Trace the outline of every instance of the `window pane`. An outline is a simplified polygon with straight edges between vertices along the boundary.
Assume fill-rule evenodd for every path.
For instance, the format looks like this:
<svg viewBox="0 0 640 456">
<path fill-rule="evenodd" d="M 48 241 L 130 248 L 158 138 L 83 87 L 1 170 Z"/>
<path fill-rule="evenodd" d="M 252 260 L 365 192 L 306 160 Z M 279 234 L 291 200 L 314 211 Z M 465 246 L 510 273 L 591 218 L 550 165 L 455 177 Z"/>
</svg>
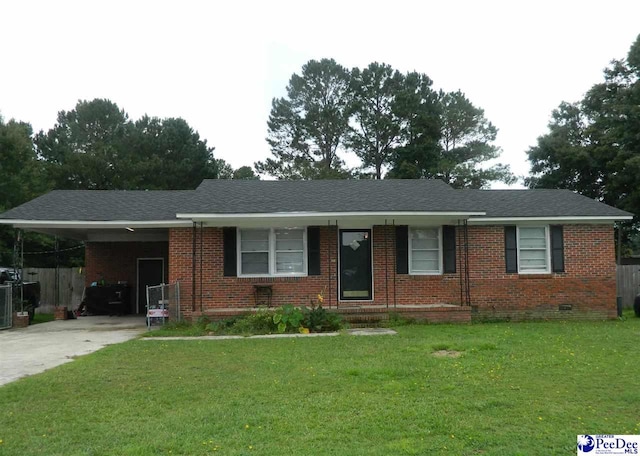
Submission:
<svg viewBox="0 0 640 456">
<path fill-rule="evenodd" d="M 531 270 L 546 271 L 546 262 L 547 261 L 543 260 L 531 259 L 533 260 L 522 260 L 520 266 L 521 270 Z"/>
<path fill-rule="evenodd" d="M 414 260 L 421 261 L 423 260 L 436 261 L 437 263 L 439 255 L 438 251 L 412 251 L 412 259 Z"/>
<path fill-rule="evenodd" d="M 439 272 L 439 267 L 438 260 L 417 260 L 414 258 L 412 258 L 412 272 Z"/>
<path fill-rule="evenodd" d="M 242 253 L 241 258 L 242 258 L 241 271 L 242 274 L 269 274 L 268 253 L 266 252 L 262 253 Z"/>
<path fill-rule="evenodd" d="M 524 238 L 520 237 L 520 248 L 525 249 L 533 248 L 535 249 L 546 248 L 546 239 L 542 238 L 543 239 L 537 238 Z"/>
<path fill-rule="evenodd" d="M 439 244 L 438 239 L 413 239 L 412 242 L 412 249 L 433 249 L 438 250 L 439 248 Z"/>
<path fill-rule="evenodd" d="M 287 250 L 294 250 L 303 251 L 303 239 L 297 240 L 282 240 L 276 239 L 276 250 L 280 251 Z"/>
<path fill-rule="evenodd" d="M 282 253 L 276 253 L 276 273 L 300 273 L 304 272 L 303 257 L 303 252 L 286 252 Z"/>
<path fill-rule="evenodd" d="M 548 270 L 548 247 L 545 227 L 521 227 L 519 230 L 519 256 L 520 270 L 524 271 L 539 272 L 544 272 Z"/>
<path fill-rule="evenodd" d="M 411 272 L 424 273 L 438 273 L 440 268 L 439 260 L 440 256 L 440 249 L 439 232 L 438 228 L 421 228 L 411 230 L 411 240 L 410 244 L 411 252 Z"/>
<path fill-rule="evenodd" d="M 276 229 L 275 232 L 277 240 L 297 240 L 302 241 L 303 237 L 303 229 Z"/>
<path fill-rule="evenodd" d="M 540 238 L 544 239 L 546 236 L 544 227 L 525 227 L 519 229 L 521 239 L 524 238 Z"/>
<path fill-rule="evenodd" d="M 241 251 L 244 252 L 269 251 L 269 230 L 242 230 L 240 234 L 241 234 Z"/>
<path fill-rule="evenodd" d="M 524 260 L 536 259 L 539 260 L 546 260 L 546 250 L 525 250 L 521 252 L 521 258 Z"/>
<path fill-rule="evenodd" d="M 411 230 L 411 235 L 412 239 L 438 239 L 438 229 L 433 228 L 435 229 L 415 229 Z"/>
</svg>

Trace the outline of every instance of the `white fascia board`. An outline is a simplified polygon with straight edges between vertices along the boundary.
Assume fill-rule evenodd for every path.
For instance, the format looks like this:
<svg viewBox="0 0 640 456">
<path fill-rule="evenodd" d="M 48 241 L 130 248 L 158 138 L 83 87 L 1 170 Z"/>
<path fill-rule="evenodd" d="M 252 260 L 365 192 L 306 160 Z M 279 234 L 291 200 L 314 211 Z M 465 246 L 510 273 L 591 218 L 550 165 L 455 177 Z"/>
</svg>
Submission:
<svg viewBox="0 0 640 456">
<path fill-rule="evenodd" d="M 555 216 L 553 217 L 474 217 L 469 219 L 468 224 L 473 225 L 504 224 L 511 223 L 525 223 L 529 222 L 538 223 L 554 223 L 577 224 L 583 223 L 598 224 L 609 224 L 625 220 L 632 220 L 634 216 L 619 216 L 615 217 L 609 216 Z"/>
<path fill-rule="evenodd" d="M 179 219 L 187 219 L 195 221 L 205 221 L 223 219 L 267 219 L 290 218 L 308 218 L 329 219 L 349 217 L 361 218 L 362 217 L 385 217 L 389 218 L 396 217 L 447 217 L 465 219 L 475 216 L 481 216 L 486 215 L 486 212 L 413 212 L 409 211 L 395 212 L 381 212 L 288 212 L 266 213 L 179 213 L 175 216 Z"/>
<path fill-rule="evenodd" d="M 182 220 L 146 221 L 126 221 L 122 220 L 114 221 L 87 221 L 77 220 L 73 221 L 47 220 L 4 219 L 0 219 L 0 224 L 12 225 L 17 228 L 33 229 L 42 228 L 95 229 L 114 229 L 131 228 L 135 229 L 156 228 L 189 227 L 192 225 L 190 221 Z"/>
</svg>

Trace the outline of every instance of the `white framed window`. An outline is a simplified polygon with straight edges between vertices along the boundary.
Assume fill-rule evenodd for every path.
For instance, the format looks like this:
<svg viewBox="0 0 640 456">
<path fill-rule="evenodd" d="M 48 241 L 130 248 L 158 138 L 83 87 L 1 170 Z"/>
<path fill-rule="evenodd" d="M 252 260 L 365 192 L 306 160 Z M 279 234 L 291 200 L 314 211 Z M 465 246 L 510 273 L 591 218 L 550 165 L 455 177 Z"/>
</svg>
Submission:
<svg viewBox="0 0 640 456">
<path fill-rule="evenodd" d="M 272 228 L 270 229 L 238 229 L 238 276 L 280 276 L 307 275 L 307 257 L 306 228 Z"/>
<path fill-rule="evenodd" d="M 548 226 L 518 226 L 517 231 L 518 261 L 518 273 L 550 273 L 550 252 L 549 231 Z"/>
<path fill-rule="evenodd" d="M 442 233 L 440 227 L 426 227 L 424 228 L 411 228 L 409 235 L 409 270 L 410 274 L 442 274 Z"/>
</svg>

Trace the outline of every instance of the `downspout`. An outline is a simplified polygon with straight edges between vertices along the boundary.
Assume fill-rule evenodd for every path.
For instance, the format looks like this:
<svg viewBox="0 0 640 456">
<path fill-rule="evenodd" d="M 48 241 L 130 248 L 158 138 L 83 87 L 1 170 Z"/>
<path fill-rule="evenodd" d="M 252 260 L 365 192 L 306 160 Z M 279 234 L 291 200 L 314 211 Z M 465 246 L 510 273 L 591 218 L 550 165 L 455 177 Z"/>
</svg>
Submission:
<svg viewBox="0 0 640 456">
<path fill-rule="evenodd" d="M 200 257 L 199 261 L 200 263 L 200 311 L 203 312 L 203 238 L 204 234 L 203 229 L 203 222 L 200 222 Z"/>
<path fill-rule="evenodd" d="M 21 255 L 20 262 L 20 307 L 21 311 L 24 311 L 24 232 L 20 230 L 20 257 Z"/>
<path fill-rule="evenodd" d="M 327 226 L 327 253 L 328 263 L 327 267 L 328 283 L 327 292 L 328 304 L 328 308 L 332 307 L 331 306 L 331 250 L 330 233 L 330 229 L 331 223 L 328 219 Z"/>
<path fill-rule="evenodd" d="M 460 299 L 460 306 L 462 306 L 464 301 L 463 294 L 463 287 L 462 264 L 462 237 L 461 224 L 460 219 L 458 219 L 456 232 L 456 236 L 458 240 L 456 248 L 458 251 L 458 273 L 459 277 Z"/>
<path fill-rule="evenodd" d="M 339 258 L 340 252 L 340 245 L 338 222 L 339 221 L 335 220 L 335 227 L 336 225 L 335 235 L 337 252 L 336 265 L 336 310 L 339 306 L 339 300 L 340 296 L 339 285 L 340 281 L 339 274 L 339 269 L 338 264 L 340 260 Z"/>
<path fill-rule="evenodd" d="M 55 253 L 54 251 L 55 271 L 55 287 L 54 285 L 55 293 L 55 297 L 54 299 L 55 307 L 58 307 L 60 305 L 59 298 L 59 292 L 60 294 L 59 285 L 59 241 L 57 235 L 54 238 L 54 245 Z"/>
<path fill-rule="evenodd" d="M 464 219 L 464 227 L 465 249 L 465 281 L 466 303 L 467 306 L 471 306 L 470 283 L 469 260 L 469 249 L 468 226 L 468 220 Z"/>
<path fill-rule="evenodd" d="M 388 278 L 388 243 L 389 235 L 387 227 L 387 219 L 385 219 L 385 240 L 384 244 L 385 252 L 385 286 L 386 300 L 386 304 L 387 310 L 389 307 L 389 301 Z"/>
<path fill-rule="evenodd" d="M 397 306 L 397 295 L 396 288 L 397 266 L 397 242 L 396 233 L 397 233 L 395 225 L 395 219 L 393 218 L 392 223 L 394 235 L 394 257 L 393 272 L 394 270 L 393 279 L 393 290 L 394 304 L 394 308 L 398 307 Z"/>
<path fill-rule="evenodd" d="M 196 308 L 196 226 L 196 222 L 193 222 L 192 233 L 192 307 L 192 312 L 195 312 Z"/>
</svg>

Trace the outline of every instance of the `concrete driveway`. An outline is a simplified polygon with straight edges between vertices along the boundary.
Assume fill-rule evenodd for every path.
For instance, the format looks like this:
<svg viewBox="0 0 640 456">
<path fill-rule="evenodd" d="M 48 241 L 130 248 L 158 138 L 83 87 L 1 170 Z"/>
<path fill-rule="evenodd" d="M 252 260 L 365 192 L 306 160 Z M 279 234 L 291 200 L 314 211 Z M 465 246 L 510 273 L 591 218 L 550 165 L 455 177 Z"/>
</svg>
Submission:
<svg viewBox="0 0 640 456">
<path fill-rule="evenodd" d="M 12 329 L 0 331 L 0 386 L 22 377 L 42 372 L 50 368 L 72 361 L 73 357 L 94 352 L 108 345 L 123 342 L 134 338 L 146 330 L 146 322 L 144 317 L 134 316 L 119 317 L 99 316 L 89 316 L 74 320 L 54 321 L 30 326 L 23 329 Z"/>
</svg>

